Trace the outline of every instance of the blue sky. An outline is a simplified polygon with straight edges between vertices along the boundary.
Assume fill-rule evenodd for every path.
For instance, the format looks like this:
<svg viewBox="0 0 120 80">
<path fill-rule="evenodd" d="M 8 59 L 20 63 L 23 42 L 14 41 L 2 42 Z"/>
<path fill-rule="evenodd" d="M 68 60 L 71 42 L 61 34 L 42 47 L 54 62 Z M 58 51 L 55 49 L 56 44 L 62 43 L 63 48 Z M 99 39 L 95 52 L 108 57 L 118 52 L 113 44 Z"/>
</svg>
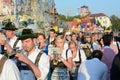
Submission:
<svg viewBox="0 0 120 80">
<path fill-rule="evenodd" d="M 89 7 L 89 11 L 90 10 L 92 14 L 97 13 L 104 13 L 108 16 L 110 16 L 114 14 L 115 15 L 119 17 L 120 19 L 120 0 L 54 0 L 55 2 L 55 3 L 58 13 L 66 15 L 66 10 L 68 13 L 68 15 L 77 15 L 78 13 L 79 8 L 84 5 Z"/>
</svg>

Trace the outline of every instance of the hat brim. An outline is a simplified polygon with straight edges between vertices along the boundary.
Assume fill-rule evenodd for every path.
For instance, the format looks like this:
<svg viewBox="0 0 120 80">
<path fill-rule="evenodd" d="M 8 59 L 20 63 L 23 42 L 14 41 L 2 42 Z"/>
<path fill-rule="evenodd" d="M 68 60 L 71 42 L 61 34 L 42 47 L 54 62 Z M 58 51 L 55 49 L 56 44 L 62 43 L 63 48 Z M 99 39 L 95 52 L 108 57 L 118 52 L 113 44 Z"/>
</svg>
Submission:
<svg viewBox="0 0 120 80">
<path fill-rule="evenodd" d="M 1 29 L 8 30 L 12 30 L 13 31 L 18 29 L 16 28 L 8 28 L 5 27 Z"/>
<path fill-rule="evenodd" d="M 25 34 L 27 35 L 18 36 L 18 40 L 24 40 L 30 38 L 37 38 L 37 36 L 33 34 Z"/>
</svg>

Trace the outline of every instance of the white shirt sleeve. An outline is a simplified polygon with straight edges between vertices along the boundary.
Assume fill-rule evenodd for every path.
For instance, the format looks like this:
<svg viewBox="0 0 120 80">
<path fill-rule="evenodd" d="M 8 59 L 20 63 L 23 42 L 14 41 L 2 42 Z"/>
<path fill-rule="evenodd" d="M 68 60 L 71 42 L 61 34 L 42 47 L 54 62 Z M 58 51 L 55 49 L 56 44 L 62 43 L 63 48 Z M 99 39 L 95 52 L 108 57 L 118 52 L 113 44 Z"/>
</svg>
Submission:
<svg viewBox="0 0 120 80">
<path fill-rule="evenodd" d="M 39 64 L 39 68 L 41 72 L 41 77 L 37 79 L 40 80 L 46 80 L 47 79 L 47 75 L 49 71 L 50 65 L 49 61 L 50 63 L 49 59 L 50 60 L 48 56 L 47 55 L 43 53 L 40 59 Z"/>
<path fill-rule="evenodd" d="M 81 62 L 84 62 L 86 60 L 86 56 L 84 50 L 80 49 L 81 57 Z"/>
<path fill-rule="evenodd" d="M 72 53 L 71 50 L 65 51 L 68 49 L 64 49 L 64 50 L 61 56 L 66 60 L 67 57 L 67 59 L 71 57 L 72 57 Z M 67 51 L 67 56 L 66 54 Z"/>
<path fill-rule="evenodd" d="M 10 60 L 7 60 L 4 65 L 3 70 L 0 77 L 0 80 L 22 80 L 20 78 L 20 74 L 18 69 L 16 65 L 14 64 L 15 63 Z"/>
<path fill-rule="evenodd" d="M 99 50 L 99 48 L 98 44 L 94 42 L 92 45 L 93 46 L 93 50 Z"/>
<path fill-rule="evenodd" d="M 16 46 L 17 47 L 21 50 L 22 49 L 23 49 L 22 45 L 22 41 L 20 40 L 19 40 Z"/>
</svg>

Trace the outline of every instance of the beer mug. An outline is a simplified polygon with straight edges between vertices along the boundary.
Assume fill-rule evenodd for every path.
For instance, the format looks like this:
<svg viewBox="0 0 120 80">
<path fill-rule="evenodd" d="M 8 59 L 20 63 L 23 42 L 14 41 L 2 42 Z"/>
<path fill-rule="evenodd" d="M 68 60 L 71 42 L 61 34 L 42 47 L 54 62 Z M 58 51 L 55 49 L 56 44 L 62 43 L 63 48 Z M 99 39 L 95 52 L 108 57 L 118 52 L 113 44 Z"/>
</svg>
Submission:
<svg viewBox="0 0 120 80">
<path fill-rule="evenodd" d="M 58 64 L 59 60 L 58 56 L 60 55 L 55 51 L 53 51 L 54 56 L 53 60 L 53 64 L 56 65 Z"/>
<path fill-rule="evenodd" d="M 15 47 L 11 53 L 9 53 L 9 57 L 10 59 L 17 58 L 14 56 L 18 53 L 19 53 L 23 51 L 23 49 L 19 49 L 17 46 L 16 49 Z"/>
<path fill-rule="evenodd" d="M 91 52 L 92 52 L 89 44 L 81 44 L 80 47 L 81 48 L 83 49 L 87 58 L 87 59 L 91 58 Z"/>
</svg>

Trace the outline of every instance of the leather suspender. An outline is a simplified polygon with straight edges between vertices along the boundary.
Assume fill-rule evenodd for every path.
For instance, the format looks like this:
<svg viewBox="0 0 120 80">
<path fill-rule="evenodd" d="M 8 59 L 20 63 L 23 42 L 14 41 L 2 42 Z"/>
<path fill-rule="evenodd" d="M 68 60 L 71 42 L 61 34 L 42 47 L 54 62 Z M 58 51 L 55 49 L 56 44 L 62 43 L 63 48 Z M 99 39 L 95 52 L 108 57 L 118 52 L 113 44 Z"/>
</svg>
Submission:
<svg viewBox="0 0 120 80">
<path fill-rule="evenodd" d="M 80 48 L 79 51 L 79 63 L 81 63 L 81 57 Z M 66 58 L 69 58 L 67 56 L 67 54 L 69 49 L 67 49 L 66 52 Z M 68 59 L 67 59 L 67 60 L 68 60 Z"/>
<path fill-rule="evenodd" d="M 3 56 L 0 61 L 0 75 L 3 69 L 4 64 L 8 58 L 5 56 Z"/>
<path fill-rule="evenodd" d="M 22 67 L 21 62 L 17 62 L 17 63 L 19 70 L 29 70 L 31 69 L 27 66 L 23 66 Z M 42 54 L 45 54 L 40 51 L 36 58 L 35 63 L 36 66 L 39 66 L 39 62 Z M 36 80 L 37 80 L 36 76 L 35 79 Z"/>
<path fill-rule="evenodd" d="M 79 48 L 79 61 L 81 64 L 81 53 Z"/>
<path fill-rule="evenodd" d="M 39 66 L 39 61 L 41 57 L 42 54 L 44 54 L 40 51 L 36 58 L 35 63 L 36 66 Z M 35 79 L 36 80 L 37 80 L 36 76 Z"/>
<path fill-rule="evenodd" d="M 40 52 L 39 53 L 36 58 L 35 63 L 36 66 L 40 65 L 38 64 L 42 54 L 44 53 Z"/>
<path fill-rule="evenodd" d="M 15 48 L 19 40 L 16 40 L 13 46 L 13 50 Z"/>
<path fill-rule="evenodd" d="M 17 62 L 17 66 L 18 66 L 19 70 L 30 70 L 30 68 L 24 68 L 29 66 L 23 66 L 21 65 L 21 62 Z M 44 54 L 42 52 L 39 52 L 39 54 L 37 56 L 35 61 L 35 64 L 37 66 L 39 65 L 39 60 L 40 60 L 42 54 Z M 21 67 L 22 67 L 22 68 Z"/>
</svg>

